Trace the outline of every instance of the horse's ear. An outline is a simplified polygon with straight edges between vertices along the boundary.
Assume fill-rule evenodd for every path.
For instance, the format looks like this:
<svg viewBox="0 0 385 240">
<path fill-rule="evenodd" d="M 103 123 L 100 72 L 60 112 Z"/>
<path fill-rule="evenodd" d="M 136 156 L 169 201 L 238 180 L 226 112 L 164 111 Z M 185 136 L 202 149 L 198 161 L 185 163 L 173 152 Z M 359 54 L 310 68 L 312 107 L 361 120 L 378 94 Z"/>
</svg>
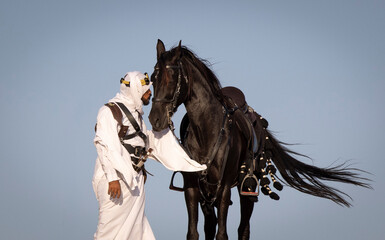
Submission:
<svg viewBox="0 0 385 240">
<path fill-rule="evenodd" d="M 176 54 L 175 54 L 178 60 L 179 59 L 181 58 L 181 53 L 182 53 L 181 49 L 181 45 L 182 39 L 181 41 L 180 39 L 179 44 L 176 50 Z"/>
<path fill-rule="evenodd" d="M 159 39 L 158 38 L 157 47 L 156 45 L 157 53 L 157 59 L 159 59 L 161 55 L 161 54 L 165 52 L 165 47 L 163 42 Z"/>
</svg>

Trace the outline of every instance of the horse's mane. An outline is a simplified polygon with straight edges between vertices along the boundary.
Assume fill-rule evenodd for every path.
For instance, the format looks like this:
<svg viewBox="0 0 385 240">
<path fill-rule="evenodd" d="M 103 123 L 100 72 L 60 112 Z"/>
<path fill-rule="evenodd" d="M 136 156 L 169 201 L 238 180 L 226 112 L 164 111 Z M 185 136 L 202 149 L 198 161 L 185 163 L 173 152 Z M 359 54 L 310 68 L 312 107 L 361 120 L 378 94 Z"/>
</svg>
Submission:
<svg viewBox="0 0 385 240">
<path fill-rule="evenodd" d="M 190 77 L 192 74 L 192 68 L 188 65 L 192 64 L 195 68 L 197 68 L 203 78 L 209 86 L 211 90 L 218 100 L 222 103 L 223 103 L 225 98 L 224 97 L 221 91 L 222 86 L 221 86 L 220 82 L 214 73 L 210 68 L 212 64 L 207 60 L 197 57 L 195 53 L 191 50 L 184 46 L 181 46 L 181 60 L 185 59 L 184 67 Z M 176 52 L 178 47 L 175 47 L 170 50 L 171 55 L 175 55 Z M 186 62 L 188 63 L 190 64 L 186 64 Z"/>
</svg>

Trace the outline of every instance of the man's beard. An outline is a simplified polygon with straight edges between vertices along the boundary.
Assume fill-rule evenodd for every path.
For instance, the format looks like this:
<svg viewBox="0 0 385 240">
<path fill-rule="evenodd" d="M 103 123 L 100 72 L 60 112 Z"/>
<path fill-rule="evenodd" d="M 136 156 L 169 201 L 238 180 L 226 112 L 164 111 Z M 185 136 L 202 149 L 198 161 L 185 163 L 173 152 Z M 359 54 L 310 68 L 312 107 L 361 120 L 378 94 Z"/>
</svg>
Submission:
<svg viewBox="0 0 385 240">
<path fill-rule="evenodd" d="M 142 99 L 143 105 L 147 106 L 148 104 L 149 106 L 150 100 L 149 99 Z"/>
</svg>

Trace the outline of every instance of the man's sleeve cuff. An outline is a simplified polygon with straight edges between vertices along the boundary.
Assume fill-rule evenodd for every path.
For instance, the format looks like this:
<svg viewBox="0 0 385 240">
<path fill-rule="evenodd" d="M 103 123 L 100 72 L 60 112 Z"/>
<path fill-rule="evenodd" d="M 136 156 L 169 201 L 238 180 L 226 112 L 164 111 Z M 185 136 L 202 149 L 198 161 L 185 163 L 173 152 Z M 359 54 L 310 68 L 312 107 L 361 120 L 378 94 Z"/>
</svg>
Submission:
<svg viewBox="0 0 385 240">
<path fill-rule="evenodd" d="M 108 182 L 110 182 L 115 181 L 121 179 L 117 176 L 116 171 L 113 172 L 108 174 L 106 174 L 106 175 Z"/>
</svg>

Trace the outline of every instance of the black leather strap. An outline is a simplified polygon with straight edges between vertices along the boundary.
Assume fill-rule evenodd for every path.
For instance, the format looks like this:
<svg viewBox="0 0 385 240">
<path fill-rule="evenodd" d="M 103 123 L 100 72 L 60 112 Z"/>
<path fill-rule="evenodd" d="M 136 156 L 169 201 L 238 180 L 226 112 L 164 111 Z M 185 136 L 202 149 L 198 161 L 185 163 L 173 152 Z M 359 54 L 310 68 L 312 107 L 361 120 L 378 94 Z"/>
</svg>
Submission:
<svg viewBox="0 0 385 240">
<path fill-rule="evenodd" d="M 146 143 L 147 137 L 141 130 L 138 124 L 135 119 L 131 113 L 126 107 L 123 103 L 117 102 L 116 102 L 124 113 L 134 128 L 136 132 L 132 134 L 127 135 L 122 138 L 125 140 L 130 139 L 136 136 L 138 136 L 142 138 L 145 143 Z"/>
<path fill-rule="evenodd" d="M 141 157 L 141 156 L 146 154 L 145 148 L 143 147 L 137 146 L 133 146 L 129 144 L 123 144 L 123 145 L 127 150 L 129 153 L 133 154 L 137 157 Z"/>
<path fill-rule="evenodd" d="M 135 157 L 131 157 L 131 161 L 133 162 L 132 166 L 135 171 L 139 173 L 142 169 L 143 171 L 144 176 L 146 173 L 144 166 L 144 165 L 141 167 L 140 168 L 136 166 L 140 161 L 140 159 Z"/>
</svg>

